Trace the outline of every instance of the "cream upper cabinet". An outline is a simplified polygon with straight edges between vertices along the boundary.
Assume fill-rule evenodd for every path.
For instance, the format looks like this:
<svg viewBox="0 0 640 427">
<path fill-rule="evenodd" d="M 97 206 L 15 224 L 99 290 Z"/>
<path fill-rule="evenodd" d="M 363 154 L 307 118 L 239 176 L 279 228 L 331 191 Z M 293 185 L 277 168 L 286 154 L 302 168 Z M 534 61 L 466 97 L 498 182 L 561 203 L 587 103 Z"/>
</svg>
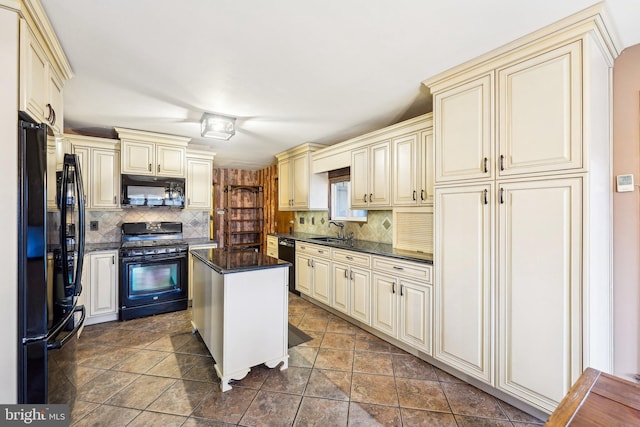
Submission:
<svg viewBox="0 0 640 427">
<path fill-rule="evenodd" d="M 212 181 L 214 153 L 211 153 L 189 150 L 187 152 L 187 163 L 186 194 L 187 198 L 185 208 L 190 209 L 210 210 L 212 207 Z"/>
<path fill-rule="evenodd" d="M 428 120 L 428 129 L 392 139 L 393 155 L 393 180 L 393 206 L 411 206 L 433 204 L 433 188 L 434 178 L 433 155 L 433 132 L 431 120 Z"/>
<path fill-rule="evenodd" d="M 552 412 L 581 373 L 581 332 L 582 196 L 582 177 L 570 178 L 513 182 L 500 184 L 498 190 L 498 220 L 497 270 L 498 319 L 505 319 L 498 326 L 498 386 L 516 396 Z"/>
<path fill-rule="evenodd" d="M 434 357 L 467 374 L 486 383 L 493 384 L 492 354 L 492 279 L 492 250 L 493 240 L 491 236 L 493 220 L 493 185 L 489 183 L 456 187 L 435 188 L 435 210 L 436 234 L 434 250 L 435 284 L 435 334 Z"/>
<path fill-rule="evenodd" d="M 120 140 L 90 137 L 66 134 L 64 139 L 71 144 L 73 152 L 78 158 L 82 175 L 85 194 L 85 206 L 90 209 L 119 209 L 120 183 Z"/>
<path fill-rule="evenodd" d="M 391 203 L 391 163 L 390 140 L 385 140 L 351 152 L 351 208 L 379 208 L 390 207 Z"/>
<path fill-rule="evenodd" d="M 326 173 L 318 174 L 311 173 L 311 154 L 324 146 L 307 143 L 276 155 L 278 162 L 278 208 L 282 211 L 323 210 L 328 209 L 328 178 Z"/>
<path fill-rule="evenodd" d="M 63 130 L 63 80 L 58 74 L 52 64 L 52 60 L 38 41 L 35 35 L 29 27 L 25 20 L 20 20 L 20 86 L 19 109 L 28 112 L 34 120 L 48 124 L 56 134 L 61 134 Z"/>
<path fill-rule="evenodd" d="M 493 116 L 492 112 L 493 102 L 493 74 L 486 74 L 452 88 L 434 94 L 434 124 L 435 146 L 435 183 L 443 183 L 452 181 L 493 178 L 493 151 L 492 126 Z"/>
<path fill-rule="evenodd" d="M 121 128 L 115 128 L 121 140 L 121 173 L 126 174 L 171 177 L 179 177 L 184 178 L 186 173 L 186 148 L 190 139 L 176 136 Z"/>
<path fill-rule="evenodd" d="M 582 75 L 581 42 L 577 41 L 542 54 L 537 53 L 519 62 L 497 70 L 498 94 L 498 176 L 508 176 L 517 174 L 547 172 L 581 168 L 583 164 L 582 147 Z"/>
</svg>

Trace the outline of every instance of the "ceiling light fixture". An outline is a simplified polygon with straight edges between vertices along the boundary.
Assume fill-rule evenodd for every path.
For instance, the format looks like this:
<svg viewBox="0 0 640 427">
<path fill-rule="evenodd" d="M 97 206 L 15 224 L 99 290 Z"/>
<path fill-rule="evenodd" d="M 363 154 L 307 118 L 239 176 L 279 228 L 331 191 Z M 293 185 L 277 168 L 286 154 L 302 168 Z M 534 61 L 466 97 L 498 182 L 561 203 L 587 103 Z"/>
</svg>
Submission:
<svg viewBox="0 0 640 427">
<path fill-rule="evenodd" d="M 205 112 L 202 117 L 201 122 L 201 134 L 203 137 L 214 138 L 224 140 L 229 140 L 235 133 L 235 118 L 216 114 L 208 113 Z"/>
</svg>

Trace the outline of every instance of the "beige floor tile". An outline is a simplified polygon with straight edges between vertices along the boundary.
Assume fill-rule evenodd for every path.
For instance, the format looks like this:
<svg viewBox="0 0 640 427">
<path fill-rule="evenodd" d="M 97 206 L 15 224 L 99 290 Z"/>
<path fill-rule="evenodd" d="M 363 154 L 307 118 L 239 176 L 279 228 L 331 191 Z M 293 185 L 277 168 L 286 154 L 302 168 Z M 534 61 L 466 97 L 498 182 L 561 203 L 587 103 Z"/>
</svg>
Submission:
<svg viewBox="0 0 640 427">
<path fill-rule="evenodd" d="M 273 369 L 260 389 L 264 390 L 278 392 L 297 394 L 302 394 L 307 384 L 311 372 L 310 368 L 290 367 L 287 370 Z"/>
<path fill-rule="evenodd" d="M 411 355 L 403 355 L 393 354 L 392 358 L 394 373 L 396 377 L 419 379 L 435 381 L 439 381 L 437 376 L 433 366 Z"/>
<path fill-rule="evenodd" d="M 298 328 L 307 333 L 312 331 L 319 332 L 325 332 L 328 322 L 327 318 L 310 317 L 306 314 L 297 326 Z"/>
<path fill-rule="evenodd" d="M 150 404 L 167 389 L 177 381 L 171 378 L 158 377 L 154 376 L 142 375 L 129 385 L 109 399 L 105 404 L 144 410 Z"/>
<path fill-rule="evenodd" d="M 512 427 L 513 425 L 510 421 L 506 420 L 499 419 L 485 418 L 466 416 L 460 415 L 455 415 L 455 419 L 458 427 Z"/>
<path fill-rule="evenodd" d="M 390 353 L 390 344 L 375 336 L 371 334 L 365 335 L 356 335 L 356 345 L 355 349 L 358 351 L 364 351 L 379 352 Z"/>
<path fill-rule="evenodd" d="M 223 393 L 218 389 L 213 390 L 213 392 L 206 396 L 193 413 L 194 417 L 204 418 L 215 421 L 234 424 L 238 423 L 247 410 L 257 394 L 257 390 L 241 387 L 234 386 L 231 390 Z"/>
<path fill-rule="evenodd" d="M 184 334 L 174 335 L 170 336 L 170 335 L 163 336 L 155 341 L 149 344 L 145 349 L 152 350 L 156 350 L 172 352 L 184 345 L 184 344 L 191 339 L 191 333 L 186 333 Z"/>
<path fill-rule="evenodd" d="M 187 416 L 191 414 L 194 410 L 206 396 L 218 388 L 216 385 L 205 382 L 184 380 L 178 380 L 158 397 L 152 404 L 147 407 L 147 410 L 177 415 Z"/>
<path fill-rule="evenodd" d="M 500 406 L 503 411 L 512 422 L 518 422 L 534 424 L 544 424 L 544 421 L 530 415 L 511 405 L 499 400 L 498 402 Z"/>
<path fill-rule="evenodd" d="M 132 356 L 116 365 L 111 369 L 115 370 L 136 373 L 145 373 L 155 365 L 169 356 L 168 352 L 145 350 L 136 350 Z"/>
<path fill-rule="evenodd" d="M 377 405 L 355 402 L 351 402 L 349 408 L 348 426 L 353 427 L 372 427 L 376 426 L 385 427 L 398 427 L 402 426 L 399 408 L 395 407 Z"/>
<path fill-rule="evenodd" d="M 348 322 L 341 319 L 335 318 L 337 319 L 331 319 L 328 324 L 326 330 L 327 332 L 344 334 L 355 335 L 358 328 L 352 324 Z"/>
<path fill-rule="evenodd" d="M 396 384 L 399 401 L 401 407 L 442 412 L 451 412 L 448 402 L 439 382 L 433 381 L 403 378 L 396 378 Z"/>
<path fill-rule="evenodd" d="M 328 348 L 350 350 L 354 350 L 355 344 L 355 335 L 344 334 L 336 333 L 332 333 L 326 332 L 321 344 L 321 348 Z"/>
<path fill-rule="evenodd" d="M 302 396 L 274 392 L 264 391 L 260 390 L 239 423 L 241 426 L 291 426 L 293 422 L 302 398 Z"/>
<path fill-rule="evenodd" d="M 106 372 L 96 377 L 90 381 L 77 388 L 77 399 L 90 402 L 102 403 L 134 381 L 140 375 L 130 373 L 110 371 Z"/>
<path fill-rule="evenodd" d="M 350 397 L 351 381 L 352 373 L 348 371 L 326 370 L 314 369 L 311 373 L 307 386 L 304 392 L 304 396 L 309 396 L 323 398 L 338 400 L 349 401 Z"/>
<path fill-rule="evenodd" d="M 139 414 L 140 410 L 104 405 L 102 405 L 74 424 L 74 427 L 99 426 L 125 426 Z"/>
<path fill-rule="evenodd" d="M 497 399 L 482 391 L 468 384 L 454 383 L 443 383 L 441 384 L 448 401 L 451 407 L 453 414 L 460 415 L 465 415 L 489 418 L 504 419 L 508 419 L 501 409 Z"/>
<path fill-rule="evenodd" d="M 272 370 L 264 365 L 257 365 L 259 366 L 252 367 L 249 373 L 243 379 L 231 382 L 232 387 L 239 386 L 250 388 L 259 389 L 266 380 Z"/>
<path fill-rule="evenodd" d="M 148 427 L 152 426 L 165 427 L 180 427 L 187 419 L 187 417 L 168 414 L 165 414 L 156 412 L 144 411 L 137 416 L 132 422 L 127 425 L 127 427 Z"/>
<path fill-rule="evenodd" d="M 358 372 L 385 375 L 392 375 L 394 374 L 391 355 L 387 353 L 379 353 L 364 351 L 356 351 L 354 355 L 354 360 L 353 371 Z"/>
<path fill-rule="evenodd" d="M 324 369 L 331 369 L 351 371 L 353 368 L 353 359 L 354 351 L 320 348 L 313 368 Z"/>
<path fill-rule="evenodd" d="M 394 378 L 389 376 L 354 373 L 352 378 L 351 399 L 353 402 L 357 402 L 386 405 L 398 406 L 398 400 Z"/>
<path fill-rule="evenodd" d="M 288 352 L 289 354 L 289 358 L 288 363 L 289 367 L 303 367 L 310 368 L 314 365 L 318 351 L 318 348 L 315 347 L 297 346 L 296 347 L 290 348 Z"/>
<path fill-rule="evenodd" d="M 322 340 L 324 336 L 324 332 L 312 331 L 305 331 L 312 339 L 299 345 L 299 346 L 312 347 L 320 347 Z"/>
<path fill-rule="evenodd" d="M 191 370 L 197 363 L 203 359 L 213 360 L 209 357 L 196 355 L 177 353 L 170 353 L 167 357 L 158 363 L 146 373 L 151 375 L 155 375 L 176 378 L 181 378 Z"/>
<path fill-rule="evenodd" d="M 70 407 L 70 423 L 72 424 L 78 421 L 85 416 L 100 406 L 100 404 L 92 402 L 88 402 L 77 400 L 71 402 L 67 402 Z"/>
<path fill-rule="evenodd" d="M 454 416 L 450 413 L 433 412 L 422 410 L 402 408 L 401 411 L 403 426 L 410 427 L 408 426 L 431 427 L 458 427 Z"/>
<path fill-rule="evenodd" d="M 310 397 L 303 397 L 294 422 L 294 426 L 347 426 L 348 412 L 349 403 L 340 401 Z"/>
</svg>

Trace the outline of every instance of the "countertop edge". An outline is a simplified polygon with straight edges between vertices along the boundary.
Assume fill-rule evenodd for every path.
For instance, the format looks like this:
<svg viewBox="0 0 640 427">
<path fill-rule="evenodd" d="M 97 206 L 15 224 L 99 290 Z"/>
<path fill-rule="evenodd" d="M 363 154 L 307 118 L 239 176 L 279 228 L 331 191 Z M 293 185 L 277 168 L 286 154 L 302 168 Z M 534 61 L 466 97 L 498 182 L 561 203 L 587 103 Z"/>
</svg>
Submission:
<svg viewBox="0 0 640 427">
<path fill-rule="evenodd" d="M 254 271 L 275 268 L 290 267 L 292 264 L 286 261 L 278 260 L 277 264 L 264 265 L 256 266 L 233 268 L 228 269 L 218 265 L 212 262 L 199 251 L 208 251 L 211 249 L 194 249 L 190 251 L 192 255 L 218 273 L 223 275 L 237 273 Z"/>
</svg>

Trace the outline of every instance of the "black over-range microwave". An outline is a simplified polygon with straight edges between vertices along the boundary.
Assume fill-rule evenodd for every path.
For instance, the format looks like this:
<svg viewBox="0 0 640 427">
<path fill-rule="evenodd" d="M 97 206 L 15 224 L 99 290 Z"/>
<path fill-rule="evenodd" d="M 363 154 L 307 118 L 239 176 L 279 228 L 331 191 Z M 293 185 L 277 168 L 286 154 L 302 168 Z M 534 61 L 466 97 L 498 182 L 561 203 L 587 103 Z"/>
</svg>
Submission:
<svg viewBox="0 0 640 427">
<path fill-rule="evenodd" d="M 123 174 L 121 177 L 122 189 L 122 196 L 121 207 L 167 207 L 184 208 L 185 196 L 185 178 L 177 178 L 132 175 Z"/>
</svg>

